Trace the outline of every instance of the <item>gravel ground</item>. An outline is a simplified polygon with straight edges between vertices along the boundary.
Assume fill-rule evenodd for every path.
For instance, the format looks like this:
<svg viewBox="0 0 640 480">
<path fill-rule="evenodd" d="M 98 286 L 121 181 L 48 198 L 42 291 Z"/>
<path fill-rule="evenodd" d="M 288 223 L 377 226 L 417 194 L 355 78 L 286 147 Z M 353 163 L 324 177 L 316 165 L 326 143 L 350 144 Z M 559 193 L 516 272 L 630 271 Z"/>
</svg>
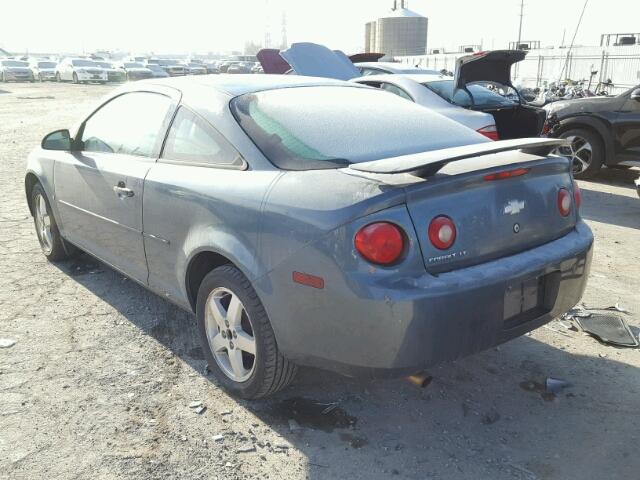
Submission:
<svg viewBox="0 0 640 480">
<path fill-rule="evenodd" d="M 172 478 L 403 479 L 638 479 L 640 432 L 640 350 L 612 348 L 556 322 L 488 352 L 431 369 L 434 381 L 423 390 L 402 380 L 384 381 L 353 380 L 310 369 L 302 370 L 291 388 L 264 402 L 245 402 L 229 397 L 206 372 L 192 317 L 87 256 L 54 266 L 41 255 L 22 189 L 26 155 L 48 131 L 74 124 L 89 103 L 113 87 L 48 84 L 0 84 L 0 183 L 3 193 L 0 205 L 0 338 L 17 342 L 0 350 L 0 477 L 13 479 L 52 478 Z M 590 306 L 607 306 L 619 302 L 634 313 L 626 316 L 631 326 L 640 326 L 640 202 L 632 187 L 638 171 L 605 170 L 595 182 L 583 182 L 583 214 L 595 233 L 596 245 L 590 281 L 583 301 Z M 567 379 L 572 385 L 554 397 L 545 394 L 539 385 L 549 376 Z M 190 408 L 200 401 L 207 409 Z"/>
</svg>

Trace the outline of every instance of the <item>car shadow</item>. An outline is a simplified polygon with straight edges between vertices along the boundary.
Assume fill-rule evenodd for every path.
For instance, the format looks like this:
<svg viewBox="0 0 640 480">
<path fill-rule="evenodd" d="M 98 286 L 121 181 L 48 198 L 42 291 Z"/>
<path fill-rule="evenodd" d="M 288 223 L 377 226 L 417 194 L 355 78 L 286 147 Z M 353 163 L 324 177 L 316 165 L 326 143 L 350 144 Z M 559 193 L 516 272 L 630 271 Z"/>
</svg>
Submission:
<svg viewBox="0 0 640 480">
<path fill-rule="evenodd" d="M 294 447 L 306 457 L 306 479 L 379 478 L 465 478 L 520 479 L 609 478 L 614 461 L 618 478 L 635 478 L 640 463 L 634 442 L 640 423 L 636 407 L 640 389 L 640 369 L 609 359 L 617 350 L 601 345 L 608 358 L 570 354 L 570 336 L 580 337 L 581 333 L 568 331 L 561 338 L 567 345 L 561 349 L 526 336 L 472 357 L 435 367 L 428 372 L 435 378 L 424 390 L 401 380 L 378 381 L 348 378 L 314 369 L 302 369 L 292 386 L 271 398 L 260 401 L 236 401 L 238 408 L 249 410 L 285 440 L 273 448 L 284 455 Z M 110 305 L 143 332 L 153 338 L 216 386 L 216 379 L 207 374 L 193 316 L 148 291 L 84 253 L 76 258 L 58 265 L 59 269 Z M 544 386 L 547 376 L 569 380 L 571 386 L 555 394 L 547 393 Z"/>
<path fill-rule="evenodd" d="M 640 175 L 640 171 L 633 169 L 626 170 L 612 169 L 603 169 L 596 178 L 579 182 L 583 198 L 581 210 L 582 217 L 588 220 L 635 229 L 640 229 L 640 200 L 637 195 L 635 187 L 634 180 Z M 606 192 L 600 191 L 594 183 L 625 188 L 625 194 Z"/>
</svg>

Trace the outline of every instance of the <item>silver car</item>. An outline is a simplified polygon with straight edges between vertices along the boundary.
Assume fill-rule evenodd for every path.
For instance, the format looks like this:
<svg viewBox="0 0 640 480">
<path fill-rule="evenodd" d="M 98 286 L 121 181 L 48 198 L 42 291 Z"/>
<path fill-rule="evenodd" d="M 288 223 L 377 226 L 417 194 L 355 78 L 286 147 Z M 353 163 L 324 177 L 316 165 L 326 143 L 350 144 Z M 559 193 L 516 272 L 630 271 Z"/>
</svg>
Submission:
<svg viewBox="0 0 640 480">
<path fill-rule="evenodd" d="M 19 60 L 9 59 L 0 59 L 0 82 L 19 81 L 25 81 L 34 82 L 34 76 L 27 62 Z"/>
<path fill-rule="evenodd" d="M 311 365 L 351 375 L 397 376 L 416 373 L 435 363 L 468 355 L 524 334 L 566 312 L 579 301 L 588 277 L 593 237 L 579 215 L 579 191 L 573 183 L 568 159 L 548 154 L 566 141 L 555 139 L 531 139 L 494 142 L 446 117 L 385 92 L 347 82 L 296 76 L 264 75 L 214 75 L 133 82 L 115 90 L 72 131 L 59 130 L 47 135 L 27 160 L 26 194 L 43 252 L 50 261 L 64 260 L 80 247 L 146 287 L 196 315 L 204 355 L 221 385 L 241 397 L 256 398 L 274 393 L 290 383 L 298 365 Z"/>
</svg>

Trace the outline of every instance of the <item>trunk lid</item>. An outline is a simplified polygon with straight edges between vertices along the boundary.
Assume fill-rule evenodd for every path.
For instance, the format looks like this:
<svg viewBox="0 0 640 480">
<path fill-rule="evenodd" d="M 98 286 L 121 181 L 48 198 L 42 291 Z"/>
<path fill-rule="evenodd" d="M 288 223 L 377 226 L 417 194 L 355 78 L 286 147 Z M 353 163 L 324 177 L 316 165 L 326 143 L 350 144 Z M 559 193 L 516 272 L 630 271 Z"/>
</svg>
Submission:
<svg viewBox="0 0 640 480">
<path fill-rule="evenodd" d="M 573 189 L 569 163 L 566 158 L 553 156 L 544 158 L 521 152 L 506 152 L 492 157 L 510 157 L 508 165 L 486 157 L 488 167 L 477 169 L 460 169 L 460 165 L 452 164 L 444 167 L 438 176 L 407 188 L 407 207 L 416 229 L 426 268 L 430 273 L 438 273 L 486 262 L 490 260 L 515 254 L 564 236 L 575 227 L 577 216 L 572 204 L 570 216 L 564 217 L 560 214 L 557 203 L 559 190 L 564 187 L 572 195 Z M 431 242 L 428 236 L 429 225 L 434 218 L 443 215 L 449 217 L 456 226 L 456 240 L 448 250 L 439 250 Z M 528 170 L 524 175 L 503 179 L 489 180 L 485 178 L 497 172 Z"/>
<path fill-rule="evenodd" d="M 548 154 L 560 144 L 539 139 L 520 139 L 506 141 L 490 142 L 451 148 L 401 157 L 351 165 L 351 169 L 373 174 L 389 174 L 412 173 L 426 179 L 405 186 L 407 208 L 414 224 L 426 268 L 431 273 L 435 274 L 481 263 L 520 252 L 564 236 L 576 226 L 577 214 L 573 205 L 570 214 L 563 218 L 557 206 L 559 189 L 564 188 L 573 196 L 573 187 L 569 161 L 565 158 Z M 438 216 L 450 217 L 456 228 L 456 237 L 452 246 L 445 250 L 438 249 L 430 241 L 428 231 L 431 221 Z M 496 180 L 496 174 L 515 171 L 521 174 Z"/>
<path fill-rule="evenodd" d="M 343 52 L 337 50 L 333 51 L 322 45 L 311 43 L 304 42 L 292 44 L 288 50 L 280 52 L 281 55 L 298 75 L 319 77 L 336 79 L 341 80 L 348 80 L 361 76 L 360 71 Z"/>
<path fill-rule="evenodd" d="M 481 52 L 461 57 L 456 62 L 456 66 L 454 80 L 456 89 L 465 89 L 467 84 L 475 82 L 493 82 L 508 86 L 512 86 L 511 79 L 511 69 L 512 65 L 523 60 L 527 53 L 520 50 L 494 50 L 496 51 Z"/>
<path fill-rule="evenodd" d="M 264 48 L 259 51 L 256 56 L 262 67 L 265 74 L 284 74 L 292 68 L 280 54 L 280 50 L 276 49 Z"/>
</svg>

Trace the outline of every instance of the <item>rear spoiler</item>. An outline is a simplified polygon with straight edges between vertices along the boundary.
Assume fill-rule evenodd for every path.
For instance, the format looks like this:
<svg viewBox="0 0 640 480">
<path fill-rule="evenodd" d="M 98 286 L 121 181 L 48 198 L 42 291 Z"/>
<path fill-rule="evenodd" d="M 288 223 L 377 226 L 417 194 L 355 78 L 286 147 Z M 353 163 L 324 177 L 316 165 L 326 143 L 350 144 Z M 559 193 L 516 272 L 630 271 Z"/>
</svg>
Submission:
<svg viewBox="0 0 640 480">
<path fill-rule="evenodd" d="M 521 150 L 526 153 L 542 156 L 547 155 L 557 148 L 569 144 L 565 139 L 537 138 L 529 138 L 498 141 L 492 141 L 407 155 L 367 162 L 350 164 L 349 169 L 372 173 L 383 174 L 393 174 L 413 172 L 420 172 L 432 174 L 448 163 L 476 157 L 494 154 L 508 151 Z"/>
</svg>

